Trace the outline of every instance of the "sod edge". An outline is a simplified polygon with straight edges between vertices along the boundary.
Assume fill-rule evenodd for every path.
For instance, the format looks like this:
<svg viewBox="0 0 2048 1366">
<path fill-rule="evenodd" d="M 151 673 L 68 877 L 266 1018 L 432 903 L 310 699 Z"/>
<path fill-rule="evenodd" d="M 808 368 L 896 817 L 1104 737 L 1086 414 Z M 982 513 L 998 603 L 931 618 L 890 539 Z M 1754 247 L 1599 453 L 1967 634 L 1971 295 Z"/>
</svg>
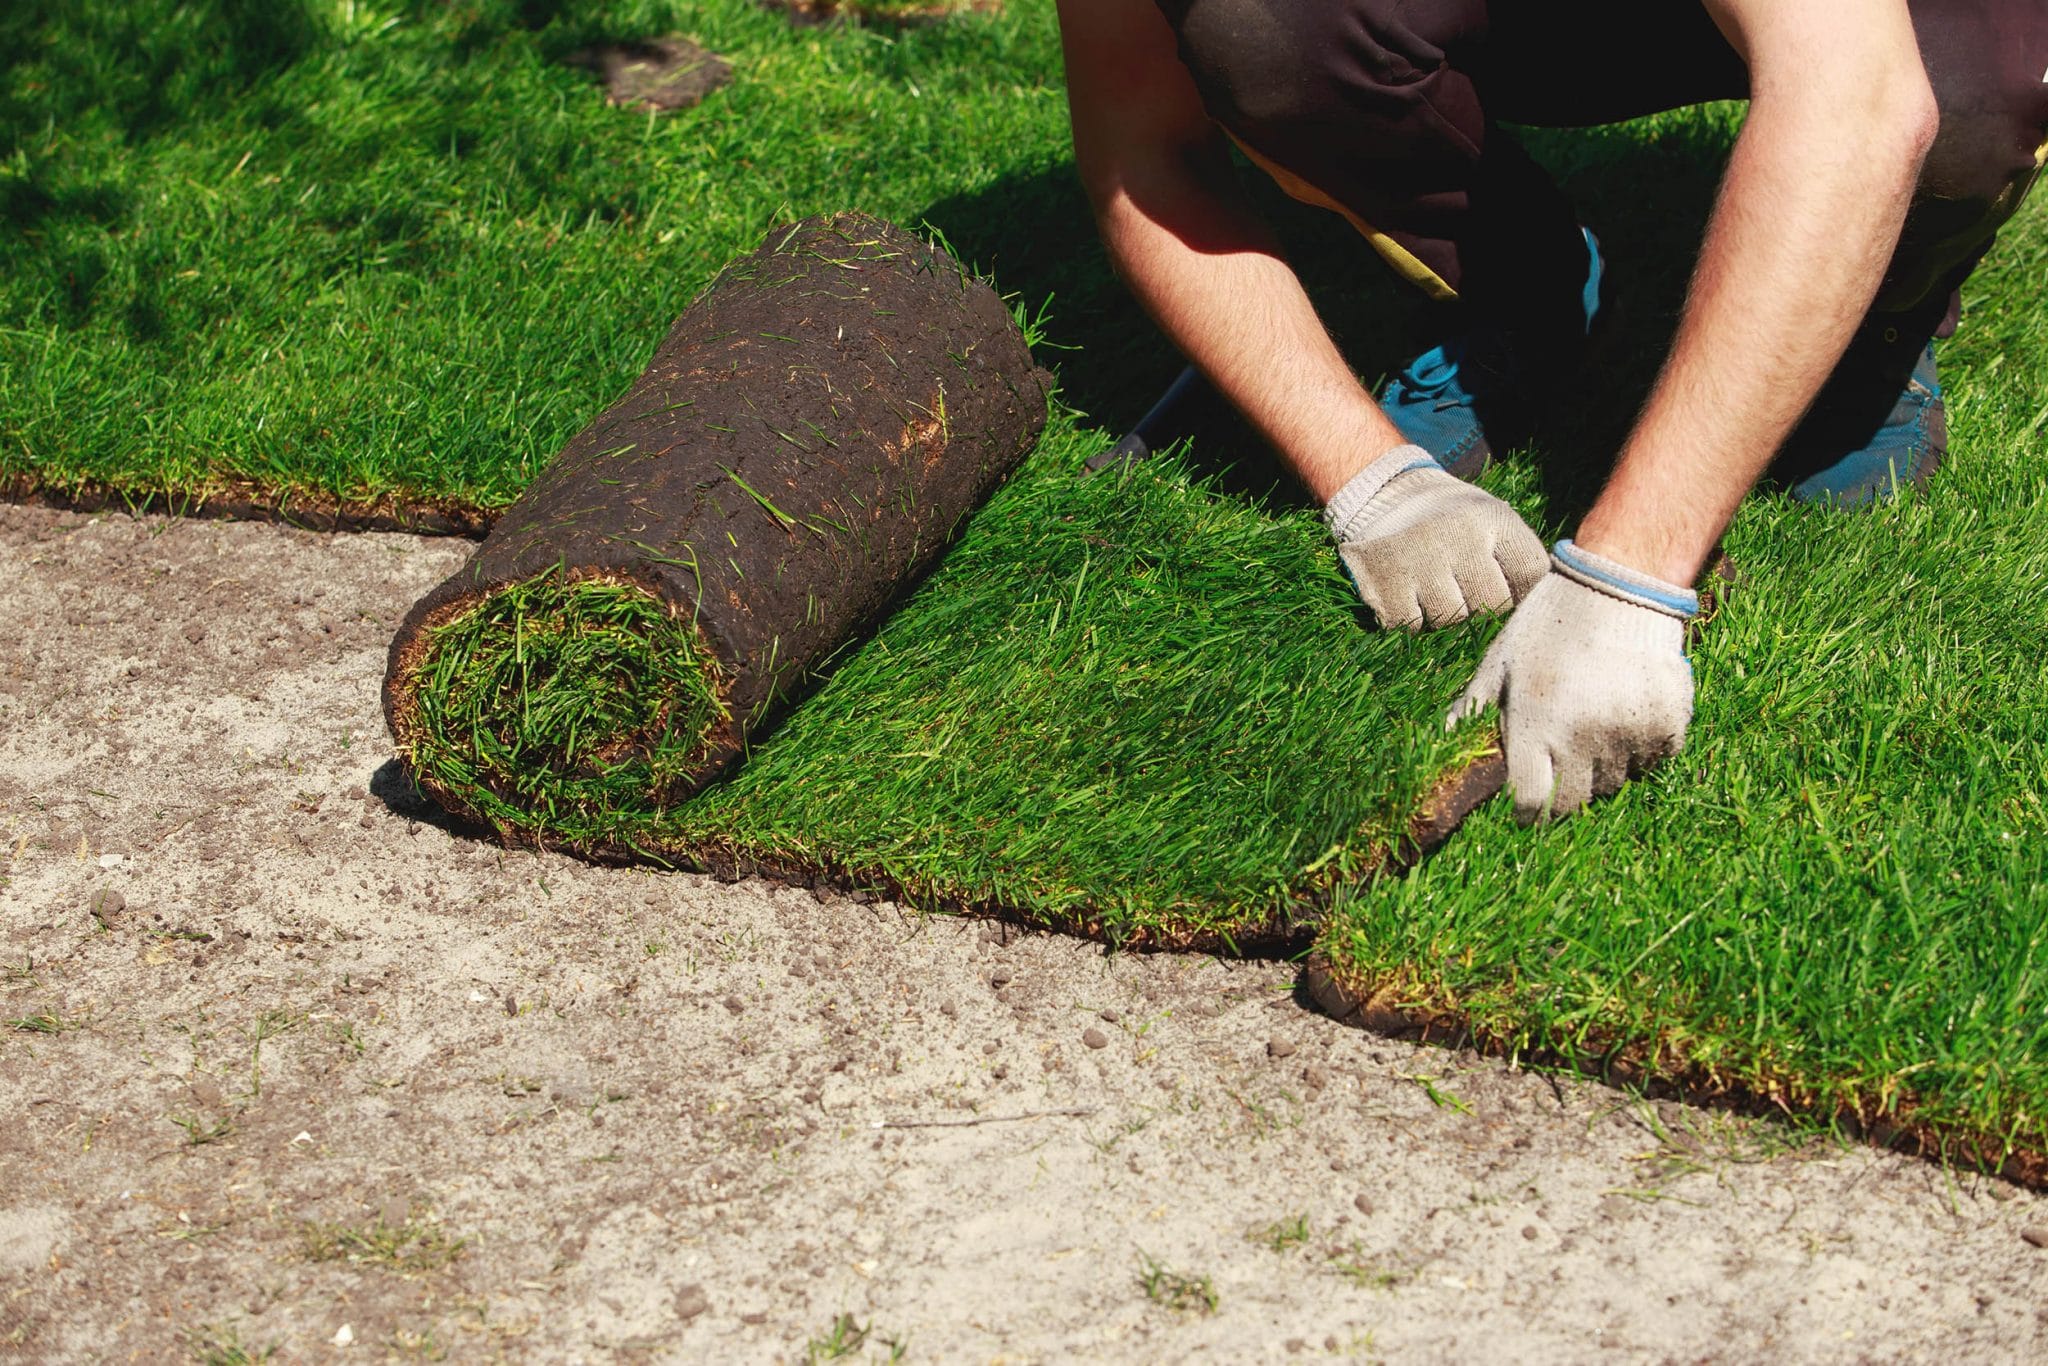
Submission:
<svg viewBox="0 0 2048 1366">
<path fill-rule="evenodd" d="M 0 501 L 86 515 L 115 512 L 138 516 L 155 515 L 211 520 L 271 523 L 317 532 L 388 532 L 481 539 L 503 511 L 464 500 L 394 494 L 352 500 L 325 493 L 280 489 L 247 479 L 216 480 L 196 491 L 129 486 L 94 480 L 52 482 L 26 473 L 0 474 Z"/>
<path fill-rule="evenodd" d="M 1696 1061 L 1682 1046 L 1594 1026 L 1569 1044 L 1489 1025 L 1443 989 L 1434 989 L 1410 969 L 1377 974 L 1339 963 L 1319 947 L 1307 955 L 1301 984 L 1316 1007 L 1336 1022 L 1377 1035 L 1443 1047 L 1464 1048 L 1520 1066 L 1553 1067 L 1620 1087 L 1739 1113 L 1817 1123 L 1877 1147 L 1914 1157 L 1972 1168 L 2036 1190 L 2048 1190 L 2048 1148 L 1993 1135 L 1979 1127 L 1927 1118 L 1923 1101 L 1908 1089 L 1882 1096 L 1855 1089 L 1828 1098 L 1794 1070 L 1716 1068 Z"/>
</svg>

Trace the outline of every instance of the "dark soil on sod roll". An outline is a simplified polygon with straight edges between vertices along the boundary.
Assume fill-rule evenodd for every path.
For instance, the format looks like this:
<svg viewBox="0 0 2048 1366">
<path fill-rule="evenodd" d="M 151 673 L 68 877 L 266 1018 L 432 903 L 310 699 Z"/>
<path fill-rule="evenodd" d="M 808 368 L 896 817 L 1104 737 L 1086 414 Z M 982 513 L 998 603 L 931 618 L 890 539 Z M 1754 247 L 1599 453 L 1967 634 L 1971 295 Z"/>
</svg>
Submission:
<svg viewBox="0 0 2048 1366">
<path fill-rule="evenodd" d="M 629 393 L 578 434 L 496 524 L 470 563 L 414 606 L 391 644 L 385 708 L 402 759 L 419 783 L 453 812 L 485 820 L 509 837 L 574 845 L 600 840 L 621 815 L 652 814 L 714 780 L 833 657 L 929 566 L 960 524 L 1033 446 L 1044 422 L 1048 376 L 1034 368 L 1021 331 L 1000 298 L 934 245 L 867 215 L 843 214 L 776 228 L 756 251 L 727 267 L 678 319 Z"/>
</svg>

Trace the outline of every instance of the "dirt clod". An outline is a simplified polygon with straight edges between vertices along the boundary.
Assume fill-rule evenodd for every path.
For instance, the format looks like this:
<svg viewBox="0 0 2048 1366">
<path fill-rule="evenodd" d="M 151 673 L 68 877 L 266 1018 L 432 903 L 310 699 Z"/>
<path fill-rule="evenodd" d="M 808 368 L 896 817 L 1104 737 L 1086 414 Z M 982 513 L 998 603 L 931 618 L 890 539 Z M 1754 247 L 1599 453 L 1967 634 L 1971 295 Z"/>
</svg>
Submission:
<svg viewBox="0 0 2048 1366">
<path fill-rule="evenodd" d="M 1269 1057 L 1276 1060 L 1284 1059 L 1292 1056 L 1298 1051 L 1298 1047 L 1293 1041 L 1276 1036 L 1268 1040 L 1267 1051 Z"/>
<path fill-rule="evenodd" d="M 1370 1196 L 1364 1193 L 1360 1193 L 1354 1197 L 1353 1205 L 1360 1214 L 1371 1216 L 1375 1211 L 1375 1206 Z"/>
<path fill-rule="evenodd" d="M 1083 1034 L 1083 1043 L 1091 1049 L 1101 1049 L 1107 1047 L 1109 1040 L 1108 1036 L 1101 1030 L 1090 1026 Z"/>
<path fill-rule="evenodd" d="M 1107 1023 L 1114 1024 L 1119 1023 L 1121 1018 L 1120 1013 L 1113 1008 L 1105 1008 L 1099 1012 L 1098 1018 Z"/>
<path fill-rule="evenodd" d="M 104 923 L 112 923 L 126 908 L 126 897 L 117 890 L 109 888 L 96 889 L 88 898 L 86 909 L 90 915 Z"/>
<path fill-rule="evenodd" d="M 1014 969 L 1006 965 L 996 967 L 991 973 L 989 979 L 991 987 L 999 990 L 1014 981 L 1016 976 Z"/>
<path fill-rule="evenodd" d="M 674 1310 L 678 1317 L 686 1322 L 694 1319 L 706 1312 L 710 1306 L 708 1294 L 700 1284 L 690 1284 L 679 1289 L 674 1298 Z"/>
<path fill-rule="evenodd" d="M 2048 1248 L 2048 1226 L 2038 1225 L 2031 1225 L 2022 1230 L 2021 1236 L 2024 1241 L 2035 1248 Z"/>
<path fill-rule="evenodd" d="M 673 112 L 694 107 L 710 94 L 732 83 L 731 67 L 725 59 L 681 37 L 671 36 L 636 42 L 607 42 L 577 51 L 564 60 L 569 64 L 593 72 L 604 85 L 608 104 L 635 107 L 662 112 Z"/>
</svg>

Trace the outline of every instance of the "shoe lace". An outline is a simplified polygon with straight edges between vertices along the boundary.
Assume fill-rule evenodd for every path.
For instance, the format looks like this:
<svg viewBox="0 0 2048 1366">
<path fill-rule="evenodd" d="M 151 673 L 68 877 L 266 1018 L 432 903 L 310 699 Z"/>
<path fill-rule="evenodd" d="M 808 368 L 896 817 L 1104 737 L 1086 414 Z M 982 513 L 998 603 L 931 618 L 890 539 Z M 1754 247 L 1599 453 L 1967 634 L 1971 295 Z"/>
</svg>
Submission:
<svg viewBox="0 0 2048 1366">
<path fill-rule="evenodd" d="M 1504 345 L 1479 345 L 1495 339 L 1469 335 L 1454 338 L 1419 355 L 1398 374 L 1398 401 L 1405 403 L 1429 403 L 1438 411 L 1475 405 L 1485 384 L 1511 378 L 1512 355 Z M 1481 381 L 1478 385 L 1464 382 L 1469 371 L 1472 377 Z"/>
</svg>

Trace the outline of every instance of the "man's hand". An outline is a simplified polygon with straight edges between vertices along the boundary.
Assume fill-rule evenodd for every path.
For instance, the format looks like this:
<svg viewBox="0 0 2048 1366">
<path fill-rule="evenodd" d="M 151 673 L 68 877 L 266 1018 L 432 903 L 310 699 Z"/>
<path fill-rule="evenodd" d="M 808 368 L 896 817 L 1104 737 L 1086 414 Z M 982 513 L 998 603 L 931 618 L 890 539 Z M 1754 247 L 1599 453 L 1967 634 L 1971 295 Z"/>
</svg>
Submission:
<svg viewBox="0 0 2048 1366">
<path fill-rule="evenodd" d="M 1416 630 L 1446 627 L 1479 613 L 1507 611 L 1545 577 L 1550 563 L 1540 540 L 1505 502 L 1448 474 L 1421 448 L 1407 444 L 1385 454 L 1344 486 L 1325 508 L 1325 520 L 1338 544 L 1340 556 L 1360 595 L 1383 627 Z"/>
<path fill-rule="evenodd" d="M 1450 725 L 1497 703 L 1516 815 L 1522 824 L 1567 814 L 1680 750 L 1692 713 L 1693 679 L 1683 648 L 1686 621 L 1698 610 L 1696 595 L 1575 547 L 1568 539 L 1554 548 L 1550 573 L 1528 596 L 1491 646 L 1472 682 L 1446 719 Z"/>
</svg>

